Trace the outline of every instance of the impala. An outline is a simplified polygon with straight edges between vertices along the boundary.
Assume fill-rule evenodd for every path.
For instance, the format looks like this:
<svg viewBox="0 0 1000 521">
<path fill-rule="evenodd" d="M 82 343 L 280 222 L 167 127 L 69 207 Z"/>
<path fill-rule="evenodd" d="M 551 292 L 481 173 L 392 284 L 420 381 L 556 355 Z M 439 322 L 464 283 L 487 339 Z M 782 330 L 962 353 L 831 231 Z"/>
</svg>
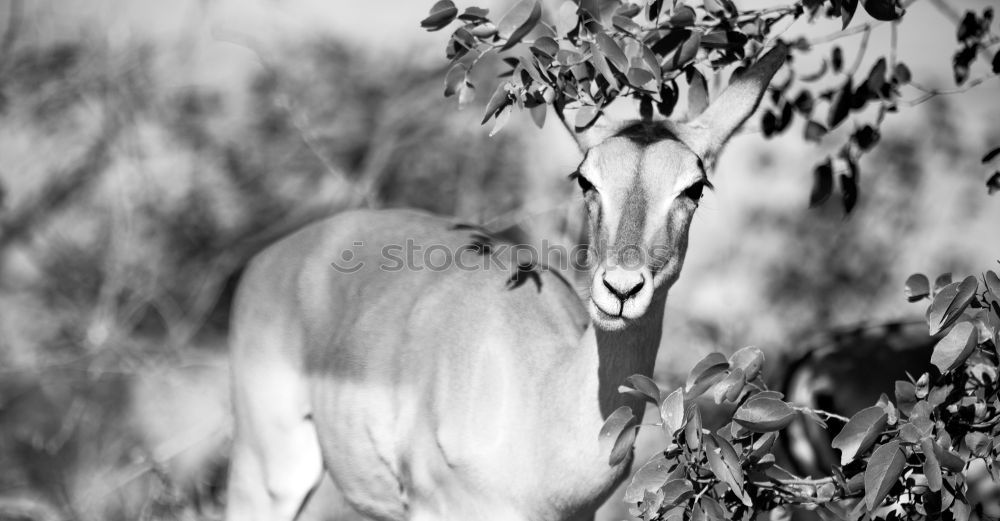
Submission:
<svg viewBox="0 0 1000 521">
<path fill-rule="evenodd" d="M 263 251 L 249 264 L 237 295 L 232 322 L 232 372 L 236 429 L 231 464 L 227 518 L 231 520 L 292 520 L 327 471 L 351 511 L 341 515 L 382 520 L 587 520 L 627 473 L 631 458 L 611 464 L 608 446 L 597 439 L 603 423 L 613 410 L 627 404 L 640 418 L 645 404 L 616 390 L 630 374 L 651 375 L 661 339 L 665 300 L 683 265 L 692 219 L 716 156 L 733 133 L 753 114 L 772 76 L 783 65 L 788 50 L 781 44 L 736 78 L 707 110 L 686 123 L 663 121 L 604 122 L 576 135 L 585 155 L 575 176 L 583 191 L 593 252 L 590 295 L 584 300 L 557 273 L 534 266 L 517 266 L 514 274 L 500 270 L 380 270 L 383 247 L 411 242 L 477 255 L 490 246 L 484 232 L 439 217 L 408 211 L 350 211 L 311 225 Z M 358 264 L 350 273 L 330 267 L 345 251 Z"/>
</svg>

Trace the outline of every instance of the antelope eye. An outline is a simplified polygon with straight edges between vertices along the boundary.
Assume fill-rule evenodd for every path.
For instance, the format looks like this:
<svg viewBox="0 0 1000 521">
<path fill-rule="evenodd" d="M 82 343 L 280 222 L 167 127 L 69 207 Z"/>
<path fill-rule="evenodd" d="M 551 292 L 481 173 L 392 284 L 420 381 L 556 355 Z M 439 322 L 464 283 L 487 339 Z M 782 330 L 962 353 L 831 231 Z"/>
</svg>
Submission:
<svg viewBox="0 0 1000 521">
<path fill-rule="evenodd" d="M 698 202 L 702 198 L 705 185 L 704 181 L 698 181 L 686 189 L 682 194 L 693 201 Z"/>
<path fill-rule="evenodd" d="M 575 178 L 581 189 L 585 193 L 589 191 L 594 189 L 593 184 L 589 182 L 586 178 L 577 172 L 571 175 L 571 177 Z"/>
</svg>

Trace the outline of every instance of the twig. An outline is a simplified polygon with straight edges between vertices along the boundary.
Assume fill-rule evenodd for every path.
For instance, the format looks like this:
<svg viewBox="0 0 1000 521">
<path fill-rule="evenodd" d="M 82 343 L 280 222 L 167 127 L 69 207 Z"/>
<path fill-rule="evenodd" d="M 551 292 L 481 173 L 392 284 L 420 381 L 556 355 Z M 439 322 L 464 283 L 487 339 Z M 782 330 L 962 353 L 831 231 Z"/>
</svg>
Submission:
<svg viewBox="0 0 1000 521">
<path fill-rule="evenodd" d="M 911 81 L 908 85 L 926 94 L 912 100 L 906 100 L 902 102 L 911 107 L 919 105 L 937 96 L 959 94 L 968 91 L 989 80 L 999 78 L 995 75 L 987 75 L 969 81 L 964 87 L 952 89 L 933 89 L 925 87 Z"/>
<path fill-rule="evenodd" d="M 789 479 L 773 480 L 783 485 L 796 486 L 820 486 L 829 483 L 837 483 L 833 477 L 826 477 L 822 478 L 803 478 Z"/>
<path fill-rule="evenodd" d="M 869 26 L 864 32 L 855 61 L 847 75 L 849 77 L 853 77 L 859 68 L 866 52 L 871 32 L 871 28 Z"/>
<path fill-rule="evenodd" d="M 823 416 L 827 419 L 835 419 L 845 423 L 849 422 L 849 418 L 841 415 L 818 409 L 809 408 L 807 409 L 818 415 Z"/>
<path fill-rule="evenodd" d="M 891 76 L 894 77 L 895 73 L 897 58 L 898 25 L 898 21 L 895 21 L 890 25 L 891 29 L 891 37 L 890 50 L 888 64 L 888 70 Z"/>
<path fill-rule="evenodd" d="M 808 45 L 812 46 L 830 43 L 837 40 L 863 33 L 868 33 L 874 28 L 884 23 L 885 22 L 878 21 L 864 24 L 848 29 L 835 32 L 823 37 L 821 37 L 808 41 Z"/>
</svg>

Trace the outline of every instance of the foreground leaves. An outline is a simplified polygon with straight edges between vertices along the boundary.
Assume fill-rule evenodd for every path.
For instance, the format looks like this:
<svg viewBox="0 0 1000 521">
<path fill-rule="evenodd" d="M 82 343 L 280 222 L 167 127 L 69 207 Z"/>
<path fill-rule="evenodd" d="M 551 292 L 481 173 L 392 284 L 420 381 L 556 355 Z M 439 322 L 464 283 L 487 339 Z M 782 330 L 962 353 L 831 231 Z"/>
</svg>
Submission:
<svg viewBox="0 0 1000 521">
<path fill-rule="evenodd" d="M 845 465 L 862 455 L 872 446 L 887 424 L 888 416 L 885 410 L 878 406 L 872 406 L 856 413 L 833 440 L 831 444 L 832 448 L 841 450 L 841 464 Z"/>
<path fill-rule="evenodd" d="M 942 373 L 953 370 L 961 366 L 973 352 L 977 344 L 977 334 L 974 326 L 968 322 L 963 322 L 954 326 L 949 333 L 936 344 L 933 351 L 931 361 Z"/>
<path fill-rule="evenodd" d="M 906 460 L 905 456 L 900 449 L 900 443 L 895 440 L 877 448 L 869 461 L 864 475 L 865 485 L 865 501 L 868 511 L 874 510 L 883 500 L 895 484 L 904 469 Z"/>
<path fill-rule="evenodd" d="M 634 442 L 636 433 L 634 427 L 637 420 L 630 407 L 622 406 L 615 410 L 606 420 L 599 434 L 599 438 L 603 451 L 609 453 L 609 464 L 614 466 L 623 462 L 630 453 Z"/>
</svg>

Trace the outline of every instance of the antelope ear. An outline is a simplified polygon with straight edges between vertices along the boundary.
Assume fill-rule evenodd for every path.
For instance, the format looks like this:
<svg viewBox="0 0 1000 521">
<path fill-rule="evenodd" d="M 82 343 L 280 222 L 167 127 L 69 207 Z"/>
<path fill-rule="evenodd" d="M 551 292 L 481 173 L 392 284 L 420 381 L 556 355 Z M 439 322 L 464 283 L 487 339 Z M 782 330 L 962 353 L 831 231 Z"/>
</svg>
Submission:
<svg viewBox="0 0 1000 521">
<path fill-rule="evenodd" d="M 728 140 L 756 110 L 772 78 L 784 63 L 788 53 L 788 46 L 780 42 L 776 46 L 741 74 L 731 80 L 728 87 L 699 115 L 691 121 L 680 125 L 687 144 L 694 152 L 708 162 L 716 157 Z"/>
</svg>

